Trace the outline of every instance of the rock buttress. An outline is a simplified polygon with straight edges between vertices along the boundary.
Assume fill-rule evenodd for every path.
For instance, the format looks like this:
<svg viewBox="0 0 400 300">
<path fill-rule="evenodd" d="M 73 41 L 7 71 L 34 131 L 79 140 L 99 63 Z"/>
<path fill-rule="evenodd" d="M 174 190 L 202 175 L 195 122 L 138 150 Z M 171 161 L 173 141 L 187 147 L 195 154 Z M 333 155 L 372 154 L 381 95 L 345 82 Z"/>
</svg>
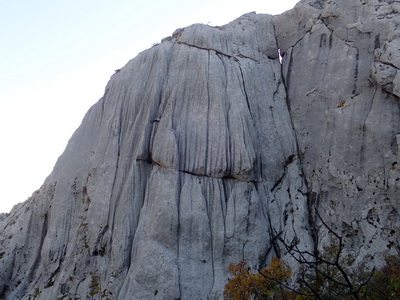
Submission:
<svg viewBox="0 0 400 300">
<path fill-rule="evenodd" d="M 83 297 L 103 294 L 112 299 L 220 299 L 227 276 L 227 264 L 245 259 L 253 269 L 264 265 L 274 253 L 271 237 L 278 231 L 291 240 L 299 236 L 305 247 L 312 244 L 307 232 L 308 224 L 305 187 L 300 170 L 295 136 L 286 102 L 286 95 L 271 16 L 248 14 L 223 27 L 211 27 L 197 24 L 177 31 L 158 45 L 140 54 L 112 77 L 101 100 L 90 109 L 45 183 L 27 202 L 15 208 L 1 224 L 0 293 L 11 299 L 56 299 L 60 297 Z"/>
</svg>

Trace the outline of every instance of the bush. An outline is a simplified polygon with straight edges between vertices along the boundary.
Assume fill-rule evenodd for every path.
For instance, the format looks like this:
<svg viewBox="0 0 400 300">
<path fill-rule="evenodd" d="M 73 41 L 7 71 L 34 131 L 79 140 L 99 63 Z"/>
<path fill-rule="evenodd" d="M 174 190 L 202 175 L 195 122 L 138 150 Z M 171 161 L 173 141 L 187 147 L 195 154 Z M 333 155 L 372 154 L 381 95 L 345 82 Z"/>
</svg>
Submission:
<svg viewBox="0 0 400 300">
<path fill-rule="evenodd" d="M 400 255 L 390 255 L 385 260 L 385 264 L 382 268 L 375 272 L 369 283 L 367 285 L 363 290 L 363 295 L 364 299 L 375 300 L 379 300 L 400 299 Z"/>
<path fill-rule="evenodd" d="M 329 276 L 319 274 L 318 276 L 305 276 L 298 282 L 299 286 L 290 287 L 286 281 L 291 277 L 291 271 L 284 261 L 278 258 L 274 257 L 268 266 L 253 273 L 249 269 L 244 261 L 234 264 L 229 264 L 228 272 L 234 276 L 225 284 L 224 295 L 225 299 L 238 300 L 261 299 L 285 299 L 292 300 L 337 299 L 350 300 L 354 299 L 377 300 L 400 300 L 400 255 L 393 255 L 386 257 L 384 266 L 372 274 L 367 274 L 361 271 L 347 271 L 349 277 L 363 278 L 364 283 L 361 289 L 355 295 L 349 291 L 349 286 L 339 280 L 336 276 L 338 271 L 334 269 L 328 272 Z M 354 288 L 359 280 L 352 284 Z"/>
<path fill-rule="evenodd" d="M 291 276 L 291 272 L 280 258 L 273 257 L 269 265 L 253 274 L 243 260 L 236 264 L 230 264 L 227 271 L 234 276 L 226 283 L 224 291 L 224 297 L 227 299 L 240 300 L 249 300 L 253 296 L 257 299 L 262 299 L 275 294 L 278 294 L 283 291 L 280 284 L 286 281 Z"/>
</svg>

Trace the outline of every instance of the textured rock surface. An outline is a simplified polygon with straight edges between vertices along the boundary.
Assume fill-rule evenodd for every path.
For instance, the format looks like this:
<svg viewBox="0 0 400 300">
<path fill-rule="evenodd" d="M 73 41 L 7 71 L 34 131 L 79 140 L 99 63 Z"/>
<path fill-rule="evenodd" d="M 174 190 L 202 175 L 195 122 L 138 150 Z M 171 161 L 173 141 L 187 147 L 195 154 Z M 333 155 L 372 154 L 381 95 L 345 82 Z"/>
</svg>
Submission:
<svg viewBox="0 0 400 300">
<path fill-rule="evenodd" d="M 12 298 L 28 297 L 37 288 L 42 292 L 38 298 L 54 299 L 65 294 L 84 296 L 90 293 L 93 276 L 98 276 L 102 288 L 113 293 L 111 298 L 126 299 L 202 299 L 219 297 L 227 278 L 226 270 L 229 263 L 244 258 L 256 267 L 264 263 L 273 252 L 269 232 L 270 225 L 292 237 L 298 232 L 305 236 L 308 220 L 305 216 L 306 190 L 300 175 L 298 160 L 289 158 L 297 154 L 295 137 L 286 103 L 276 42 L 270 16 L 250 14 L 218 29 L 198 24 L 175 32 L 171 38 L 141 54 L 111 78 L 103 98 L 90 110 L 42 188 L 25 204 L 14 211 L 4 223 L 2 247 L 6 249 L 0 268 L 7 271 L 1 275 L 2 288 Z M 301 212 L 282 217 L 291 209 Z"/>
<path fill-rule="evenodd" d="M 303 14 L 303 5 L 299 4 L 295 10 L 300 11 L 297 26 L 308 30 L 301 38 L 278 36 L 278 44 L 285 46 L 285 58 L 283 62 L 284 79 L 288 94 L 291 115 L 296 133 L 302 165 L 310 195 L 310 202 L 317 205 L 323 215 L 341 235 L 349 237 L 349 251 L 362 263 L 374 259 L 380 261 L 382 252 L 392 249 L 399 236 L 399 157 L 399 102 L 397 70 L 400 62 L 399 55 L 399 3 L 395 1 L 314 1 L 312 13 Z M 287 31 L 284 24 L 292 12 L 277 17 L 275 24 L 283 32 Z M 330 238 L 320 234 L 321 243 Z"/>
<path fill-rule="evenodd" d="M 399 221 L 399 173 L 397 164 L 399 143 L 399 58 L 398 3 L 391 1 L 302 1 L 292 10 L 279 16 L 248 14 L 222 27 L 211 27 L 197 24 L 177 31 L 158 45 L 140 54 L 112 77 L 101 100 L 91 108 L 42 187 L 24 204 L 16 206 L 9 215 L 0 217 L 0 294 L 9 299 L 54 299 L 65 296 L 85 298 L 100 289 L 111 299 L 219 299 L 227 277 L 227 264 L 245 258 L 254 269 L 264 264 L 278 251 L 271 241 L 274 232 L 281 232 L 288 241 L 298 240 L 301 247 L 312 249 L 317 242 L 322 246 L 329 238 L 320 227 L 320 241 L 313 241 L 309 228 L 320 224 L 313 222 L 311 207 L 317 206 L 326 220 L 351 241 L 347 250 L 357 255 L 359 264 L 373 258 L 379 263 L 379 254 L 396 244 Z M 279 64 L 278 47 L 284 56 L 283 65 Z"/>
</svg>

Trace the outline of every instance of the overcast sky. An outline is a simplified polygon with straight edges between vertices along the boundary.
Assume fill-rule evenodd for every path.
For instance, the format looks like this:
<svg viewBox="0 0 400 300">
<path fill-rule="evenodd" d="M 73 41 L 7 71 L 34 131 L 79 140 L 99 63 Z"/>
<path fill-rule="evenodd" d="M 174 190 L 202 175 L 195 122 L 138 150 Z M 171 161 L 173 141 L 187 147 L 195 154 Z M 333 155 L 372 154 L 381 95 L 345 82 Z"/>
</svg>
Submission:
<svg viewBox="0 0 400 300">
<path fill-rule="evenodd" d="M 201 23 L 213 25 L 223 25 L 245 13 L 253 11 L 260 13 L 278 14 L 293 7 L 298 0 L 263 1 L 251 0 L 240 1 L 210 0 L 80 0 L 58 1 L 51 0 L 21 1 L 0 0 L 0 185 L 0 212 L 8 212 L 14 204 L 24 201 L 39 188 L 50 173 L 58 157 L 63 151 L 70 137 L 78 126 L 89 107 L 99 100 L 111 75 L 139 53 L 173 33 L 176 28 L 184 27 L 194 23 Z"/>
</svg>

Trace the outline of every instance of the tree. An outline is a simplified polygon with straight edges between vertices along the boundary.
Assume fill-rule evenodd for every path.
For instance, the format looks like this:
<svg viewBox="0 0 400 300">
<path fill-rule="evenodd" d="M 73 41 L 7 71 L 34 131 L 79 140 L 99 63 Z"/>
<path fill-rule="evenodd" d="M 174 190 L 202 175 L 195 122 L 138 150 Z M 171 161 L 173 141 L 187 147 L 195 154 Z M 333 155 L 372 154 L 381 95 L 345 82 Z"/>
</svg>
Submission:
<svg viewBox="0 0 400 300">
<path fill-rule="evenodd" d="M 400 299 L 400 254 L 396 255 L 393 255 L 386 257 L 384 266 L 375 272 L 369 283 L 364 287 L 363 292 L 364 299 L 373 300 L 379 300 Z"/>
<path fill-rule="evenodd" d="M 230 264 L 227 271 L 234 276 L 226 283 L 224 291 L 224 296 L 226 299 L 239 300 L 246 300 L 251 299 L 252 295 L 256 299 L 266 299 L 270 296 L 276 294 L 280 294 L 288 292 L 281 289 L 281 283 L 285 282 L 291 275 L 291 272 L 282 260 L 276 257 L 273 257 L 269 265 L 253 274 L 246 265 L 245 261 L 243 260 L 236 264 Z"/>
<path fill-rule="evenodd" d="M 296 262 L 300 264 L 301 270 L 299 274 L 298 281 L 300 288 L 295 291 L 314 297 L 321 300 L 352 299 L 358 300 L 362 299 L 363 291 L 373 275 L 375 269 L 369 272 L 352 268 L 350 268 L 354 260 L 350 256 L 344 257 L 343 252 L 344 245 L 342 236 L 338 235 L 322 218 L 317 210 L 315 210 L 318 218 L 329 233 L 333 240 L 332 244 L 324 248 L 323 252 L 318 251 L 312 252 L 300 249 L 297 243 L 288 243 L 277 233 L 276 238 L 283 246 L 286 251 Z"/>
<path fill-rule="evenodd" d="M 375 273 L 375 269 L 367 271 L 357 269 L 352 266 L 354 260 L 349 256 L 344 256 L 343 251 L 344 245 L 343 238 L 334 231 L 322 218 L 316 209 L 316 215 L 332 238 L 332 244 L 323 248 L 325 250 L 312 252 L 300 249 L 297 242 L 288 243 L 276 232 L 273 240 L 283 246 L 286 251 L 300 266 L 300 271 L 296 275 L 296 286 L 289 286 L 287 282 L 292 273 L 283 260 L 274 257 L 268 266 L 252 274 L 243 261 L 230 265 L 228 271 L 234 276 L 225 285 L 224 296 L 228 299 L 249 299 L 253 296 L 257 299 L 302 299 L 336 300 L 340 299 L 347 300 L 372 299 L 400 299 L 400 298 L 368 298 L 372 293 L 369 283 L 374 274 L 386 274 L 391 273 L 385 271 Z M 392 271 L 390 278 L 382 278 L 385 282 L 391 284 L 392 296 L 400 292 L 400 257 L 396 263 L 392 260 L 389 264 Z M 381 285 L 377 282 L 376 286 Z"/>
</svg>

